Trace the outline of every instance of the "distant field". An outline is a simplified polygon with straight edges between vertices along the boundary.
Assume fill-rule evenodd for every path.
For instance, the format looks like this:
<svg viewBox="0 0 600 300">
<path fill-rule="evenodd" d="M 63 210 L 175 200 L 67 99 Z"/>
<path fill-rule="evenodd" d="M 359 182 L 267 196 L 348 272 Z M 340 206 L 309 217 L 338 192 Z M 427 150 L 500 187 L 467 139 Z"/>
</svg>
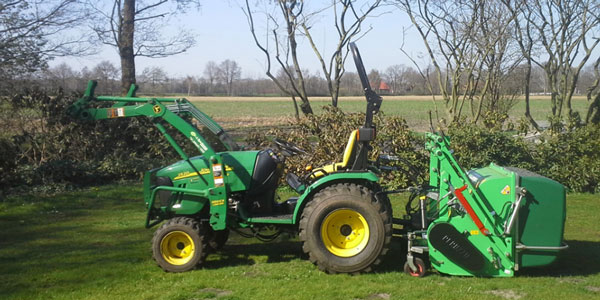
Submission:
<svg viewBox="0 0 600 300">
<path fill-rule="evenodd" d="M 294 111 L 291 99 L 282 97 L 187 97 L 197 106 L 228 128 L 235 128 L 249 126 L 283 124 L 293 119 Z M 430 96 L 385 96 L 381 111 L 388 115 L 398 115 L 406 119 L 409 125 L 416 130 L 421 130 L 428 127 L 428 111 L 435 111 L 435 106 Z M 549 96 L 533 96 L 531 102 L 532 114 L 536 120 L 546 120 L 551 111 Z M 342 97 L 339 101 L 339 107 L 346 112 L 362 112 L 366 109 L 364 97 Z M 327 97 L 314 97 L 310 99 L 313 110 L 317 113 L 321 112 L 323 106 L 331 104 Z M 584 116 L 588 105 L 584 97 L 580 96 L 573 99 L 573 108 Z M 511 118 L 519 119 L 524 115 L 525 104 L 522 99 L 510 112 Z M 437 96 L 437 106 L 440 113 L 440 117 L 444 117 L 444 105 Z M 470 107 L 465 104 L 464 113 L 469 114 Z"/>
</svg>

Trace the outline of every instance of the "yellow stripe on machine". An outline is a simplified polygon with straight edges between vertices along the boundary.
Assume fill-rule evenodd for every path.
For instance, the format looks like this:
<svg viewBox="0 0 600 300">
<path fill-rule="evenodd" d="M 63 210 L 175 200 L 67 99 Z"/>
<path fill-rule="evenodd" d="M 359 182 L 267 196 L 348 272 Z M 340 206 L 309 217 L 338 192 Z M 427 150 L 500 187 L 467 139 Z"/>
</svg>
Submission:
<svg viewBox="0 0 600 300">
<path fill-rule="evenodd" d="M 178 174 L 173 180 L 178 180 L 193 177 L 201 175 L 205 175 L 210 174 L 210 170 L 208 168 L 204 168 L 197 172 L 183 172 Z M 230 166 L 226 166 L 226 171 L 233 171 L 233 168 Z"/>
</svg>

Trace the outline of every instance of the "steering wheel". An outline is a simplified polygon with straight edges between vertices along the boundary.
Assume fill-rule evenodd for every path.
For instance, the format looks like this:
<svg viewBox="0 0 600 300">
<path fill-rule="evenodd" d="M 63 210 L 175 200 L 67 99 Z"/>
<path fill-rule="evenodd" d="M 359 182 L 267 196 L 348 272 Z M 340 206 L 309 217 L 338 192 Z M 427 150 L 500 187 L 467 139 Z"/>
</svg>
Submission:
<svg viewBox="0 0 600 300">
<path fill-rule="evenodd" d="M 277 138 L 276 137 L 273 141 L 279 148 L 285 152 L 286 152 L 291 156 L 301 154 L 306 154 L 305 150 L 304 150 L 293 143 L 285 141 L 281 139 Z"/>
<path fill-rule="evenodd" d="M 363 62 L 359 52 L 358 48 L 354 42 L 353 42 L 349 44 L 353 57 L 359 77 L 361 81 L 364 91 L 371 90 L 371 88 L 367 74 L 365 70 Z"/>
</svg>

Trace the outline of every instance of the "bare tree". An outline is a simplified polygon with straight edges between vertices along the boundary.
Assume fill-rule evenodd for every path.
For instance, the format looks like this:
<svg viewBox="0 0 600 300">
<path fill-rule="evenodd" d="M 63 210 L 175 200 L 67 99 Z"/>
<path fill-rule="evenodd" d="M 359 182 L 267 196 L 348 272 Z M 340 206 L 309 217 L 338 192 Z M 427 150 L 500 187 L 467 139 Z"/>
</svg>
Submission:
<svg viewBox="0 0 600 300">
<path fill-rule="evenodd" d="M 113 64 L 109 61 L 105 60 L 98 63 L 91 71 L 92 78 L 96 79 L 101 81 L 97 89 L 99 93 L 107 93 L 114 94 L 119 92 L 117 82 L 119 80 L 119 76 L 120 70 Z"/>
<path fill-rule="evenodd" d="M 233 84 L 241 78 L 241 69 L 236 61 L 230 60 L 228 59 L 222 62 L 221 62 L 218 68 L 218 77 L 225 86 L 228 97 L 233 95 Z"/>
<path fill-rule="evenodd" d="M 499 84 L 499 75 L 506 71 L 506 62 L 514 67 L 516 63 L 510 61 L 509 55 L 504 55 L 508 45 L 506 40 L 511 38 L 507 33 L 513 19 L 509 13 L 507 18 L 501 7 L 492 1 L 474 0 L 446 1 L 422 0 L 398 0 L 396 5 L 407 14 L 422 40 L 433 68 L 433 79 L 429 71 L 420 68 L 419 64 L 406 52 L 402 50 L 414 63 L 418 71 L 425 80 L 433 96 L 434 103 L 436 103 L 432 78 L 441 93 L 446 110 L 447 121 L 454 122 L 459 120 L 467 103 L 471 108 L 471 117 L 473 122 L 477 122 L 481 116 L 483 105 L 482 99 L 486 98 L 492 87 Z M 439 117 L 436 104 L 435 108 L 437 119 Z"/>
<path fill-rule="evenodd" d="M 593 77 L 594 77 L 593 81 L 590 86 L 586 90 L 586 97 L 589 103 L 588 110 L 586 116 L 586 123 L 600 124 L 600 55 L 595 61 L 592 67 Z"/>
<path fill-rule="evenodd" d="M 371 29 L 363 31 L 362 24 L 373 11 L 381 5 L 382 1 L 378 0 L 363 4 L 360 8 L 355 7 L 355 1 L 349 0 L 334 0 L 331 5 L 333 9 L 334 23 L 338 39 L 336 45 L 327 62 L 323 59 L 324 55 L 319 49 L 312 36 L 310 29 L 314 18 L 319 17 L 320 13 L 305 14 L 300 24 L 302 29 L 302 33 L 306 36 L 310 43 L 315 54 L 320 62 L 323 74 L 327 81 L 327 85 L 332 101 L 332 106 L 336 107 L 338 102 L 340 85 L 341 79 L 345 71 L 344 64 L 349 52 L 348 46 L 351 41 L 359 39 Z"/>
<path fill-rule="evenodd" d="M 164 86 L 169 80 L 168 74 L 166 72 L 162 67 L 155 66 L 151 66 L 144 69 L 140 77 L 140 81 L 144 83 L 149 86 L 149 89 L 146 89 L 146 91 L 150 91 L 153 93 L 165 93 Z"/>
<path fill-rule="evenodd" d="M 73 70 L 70 66 L 65 63 L 61 63 L 61 64 L 51 67 L 44 71 L 44 78 L 47 83 L 51 86 L 57 87 L 61 87 L 69 91 L 77 90 L 78 86 L 77 86 L 80 75 L 77 71 Z"/>
<path fill-rule="evenodd" d="M 380 85 L 382 81 L 382 77 L 379 71 L 374 69 L 371 69 L 368 74 L 367 76 L 372 89 L 374 90 L 378 90 Z"/>
<path fill-rule="evenodd" d="M 573 111 L 571 103 L 581 71 L 588 61 L 594 50 L 600 41 L 598 34 L 600 22 L 600 5 L 597 1 L 585 0 L 562 1 L 554 0 L 517 1 L 513 2 L 504 0 L 505 4 L 516 17 L 517 30 L 516 34 L 522 53 L 526 58 L 530 71 L 532 63 L 543 69 L 545 74 L 545 83 L 551 95 L 552 122 L 555 126 L 563 116 L 563 108 L 567 111 L 566 115 L 569 119 L 578 120 L 580 116 Z M 526 115 L 535 128 L 540 129 L 529 115 L 530 72 L 526 81 Z"/>
<path fill-rule="evenodd" d="M 383 1 L 379 0 L 370 1 L 359 6 L 356 1 L 346 0 L 333 0 L 326 7 L 307 11 L 305 1 L 299 0 L 282 0 L 274 1 L 278 8 L 271 11 L 263 11 L 266 22 L 266 39 L 262 40 L 256 30 L 255 19 L 255 13 L 251 8 L 248 0 L 246 0 L 246 4 L 243 10 L 247 17 L 251 33 L 259 49 L 264 53 L 267 60 L 267 69 L 266 73 L 283 92 L 291 97 L 297 112 L 296 98 L 301 99 L 301 108 L 304 114 L 312 113 L 307 94 L 306 75 L 300 64 L 297 53 L 298 42 L 296 37 L 301 36 L 307 39 L 321 65 L 322 72 L 327 84 L 327 88 L 333 106 L 337 106 L 340 90 L 341 81 L 344 74 L 344 64 L 349 52 L 348 45 L 351 41 L 357 40 L 370 30 L 363 30 L 363 23 Z M 329 54 L 324 53 L 314 39 L 312 30 L 314 23 L 321 19 L 325 11 L 332 11 L 333 19 L 332 26 L 337 34 L 337 38 L 333 51 Z M 272 64 L 277 64 L 286 76 L 289 86 L 271 73 Z M 271 4 L 266 4 L 267 10 L 271 8 Z"/>
<path fill-rule="evenodd" d="M 187 75 L 183 81 L 187 91 L 187 96 L 190 96 L 193 90 L 193 86 L 194 86 L 196 82 L 196 78 L 194 76 L 188 75 Z"/>
<path fill-rule="evenodd" d="M 483 86 L 480 91 L 481 95 L 482 107 L 489 117 L 494 121 L 498 118 L 506 119 L 510 110 L 517 102 L 520 91 L 520 88 L 508 85 L 508 78 L 514 75 L 515 69 L 519 66 L 522 61 L 522 56 L 516 41 L 512 36 L 514 26 L 513 17 L 502 3 L 490 1 L 480 7 L 479 21 L 477 23 L 477 29 L 473 37 L 473 42 L 481 55 L 482 63 L 481 73 L 483 71 L 485 77 Z"/>
<path fill-rule="evenodd" d="M 399 94 L 403 88 L 405 84 L 404 79 L 407 67 L 403 65 L 392 65 L 386 69 L 383 76 L 385 81 L 390 85 L 393 94 Z"/>
<path fill-rule="evenodd" d="M 400 9 L 406 12 L 419 34 L 426 48 L 428 56 L 433 66 L 436 80 L 446 108 L 446 114 L 450 122 L 457 121 L 461 115 L 464 104 L 467 100 L 473 100 L 473 92 L 479 79 L 476 75 L 481 74 L 477 69 L 481 69 L 480 52 L 476 51 L 474 45 L 470 39 L 475 33 L 480 11 L 479 7 L 482 3 L 463 1 L 453 2 L 422 0 L 401 0 L 396 3 Z M 418 70 L 420 65 L 413 60 Z M 425 72 L 420 72 L 425 78 Z M 439 118 L 436 105 L 436 114 Z M 433 90 L 432 85 L 429 90 Z M 435 104 L 435 95 L 433 99 Z"/>
<path fill-rule="evenodd" d="M 525 117 L 534 128 L 537 131 L 541 130 L 538 124 L 533 118 L 531 114 L 530 104 L 531 84 L 533 74 L 537 74 L 537 69 L 533 69 L 533 48 L 535 43 L 533 34 L 531 18 L 527 17 L 529 9 L 524 1 L 519 1 L 501 0 L 507 7 L 515 20 L 515 37 L 521 51 L 525 59 L 526 65 L 526 73 L 524 82 L 525 106 Z M 544 81 L 544 94 L 546 91 L 546 85 Z"/>
<path fill-rule="evenodd" d="M 216 83 L 218 78 L 219 68 L 217 64 L 213 61 L 209 61 L 206 65 L 203 73 L 208 84 L 207 91 L 208 94 L 212 94 L 214 86 Z"/>
<path fill-rule="evenodd" d="M 261 41 L 258 37 L 256 30 L 254 17 L 255 13 L 250 7 L 249 1 L 245 0 L 245 5 L 242 9 L 246 16 L 249 24 L 250 31 L 258 48 L 264 53 L 266 60 L 266 74 L 276 85 L 281 91 L 292 98 L 294 106 L 296 118 L 299 118 L 299 112 L 296 98 L 300 98 L 301 103 L 300 108 L 305 115 L 313 113 L 306 91 L 303 74 L 298 60 L 296 35 L 299 27 L 299 17 L 301 16 L 304 6 L 304 1 L 289 0 L 277 0 L 277 9 L 284 20 L 277 19 L 278 14 L 270 13 L 265 14 L 267 26 L 265 41 Z M 290 88 L 285 88 L 285 83 L 279 80 L 272 72 L 272 65 L 275 63 L 278 65 L 290 84 Z M 283 31 L 285 36 L 282 40 L 280 31 L 281 27 L 280 23 L 284 23 Z M 269 42 L 274 44 L 271 49 Z M 272 29 L 268 27 L 273 25 Z M 273 57 L 275 62 L 272 61 Z"/>
<path fill-rule="evenodd" d="M 75 32 L 87 15 L 76 0 L 51 0 L 45 1 L 23 0 L 0 0 L 0 79 L 4 80 L 18 78 L 37 70 L 45 68 L 47 61 L 57 56 L 90 54 L 90 49 L 82 34 Z"/>
<path fill-rule="evenodd" d="M 166 26 L 174 15 L 182 12 L 192 6 L 199 7 L 199 0 L 114 0 L 105 2 L 91 1 L 87 3 L 96 12 L 92 27 L 101 42 L 116 48 L 119 54 L 121 62 L 121 85 L 122 93 L 126 93 L 132 83 L 136 83 L 135 57 L 147 57 L 154 58 L 170 56 L 184 52 L 195 44 L 195 40 L 192 34 L 186 30 L 178 30 L 172 35 L 165 34 Z M 110 4 L 107 8 L 104 4 Z"/>
</svg>

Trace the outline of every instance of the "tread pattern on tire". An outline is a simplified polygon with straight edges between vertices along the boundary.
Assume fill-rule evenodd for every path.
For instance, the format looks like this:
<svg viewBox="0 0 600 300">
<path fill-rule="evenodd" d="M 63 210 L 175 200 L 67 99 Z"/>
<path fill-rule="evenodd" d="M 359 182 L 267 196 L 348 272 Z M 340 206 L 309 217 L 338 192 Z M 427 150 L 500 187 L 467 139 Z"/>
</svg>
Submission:
<svg viewBox="0 0 600 300">
<path fill-rule="evenodd" d="M 152 246 L 153 258 L 160 268 L 167 272 L 182 272 L 194 269 L 201 265 L 205 260 L 208 251 L 207 244 L 204 240 L 205 235 L 206 235 L 204 227 L 195 219 L 187 217 L 176 217 L 171 219 L 170 219 L 161 225 L 155 232 L 151 244 Z M 174 226 L 184 226 L 196 232 L 200 239 L 199 243 L 200 247 L 197 249 L 199 256 L 197 263 L 189 269 L 181 270 L 174 270 L 163 264 L 169 264 L 162 260 L 160 250 L 158 254 L 155 248 L 156 243 L 160 243 L 159 239 L 162 232 Z"/>
<path fill-rule="evenodd" d="M 308 202 L 302 214 L 299 224 L 299 237 L 303 244 L 303 251 L 308 254 L 309 260 L 321 270 L 330 273 L 339 273 L 335 266 L 325 259 L 320 259 L 316 249 L 311 249 L 308 230 L 310 217 L 315 211 L 319 204 L 341 194 L 359 194 L 361 201 L 368 201 L 376 210 L 383 223 L 384 235 L 383 245 L 379 253 L 372 263 L 362 269 L 354 270 L 348 273 L 357 274 L 372 271 L 372 268 L 380 264 L 383 256 L 387 254 L 392 236 L 392 220 L 391 205 L 384 201 L 388 198 L 377 199 L 367 187 L 361 185 L 344 183 L 346 184 L 337 184 L 327 187 L 315 194 L 312 200 Z"/>
</svg>

